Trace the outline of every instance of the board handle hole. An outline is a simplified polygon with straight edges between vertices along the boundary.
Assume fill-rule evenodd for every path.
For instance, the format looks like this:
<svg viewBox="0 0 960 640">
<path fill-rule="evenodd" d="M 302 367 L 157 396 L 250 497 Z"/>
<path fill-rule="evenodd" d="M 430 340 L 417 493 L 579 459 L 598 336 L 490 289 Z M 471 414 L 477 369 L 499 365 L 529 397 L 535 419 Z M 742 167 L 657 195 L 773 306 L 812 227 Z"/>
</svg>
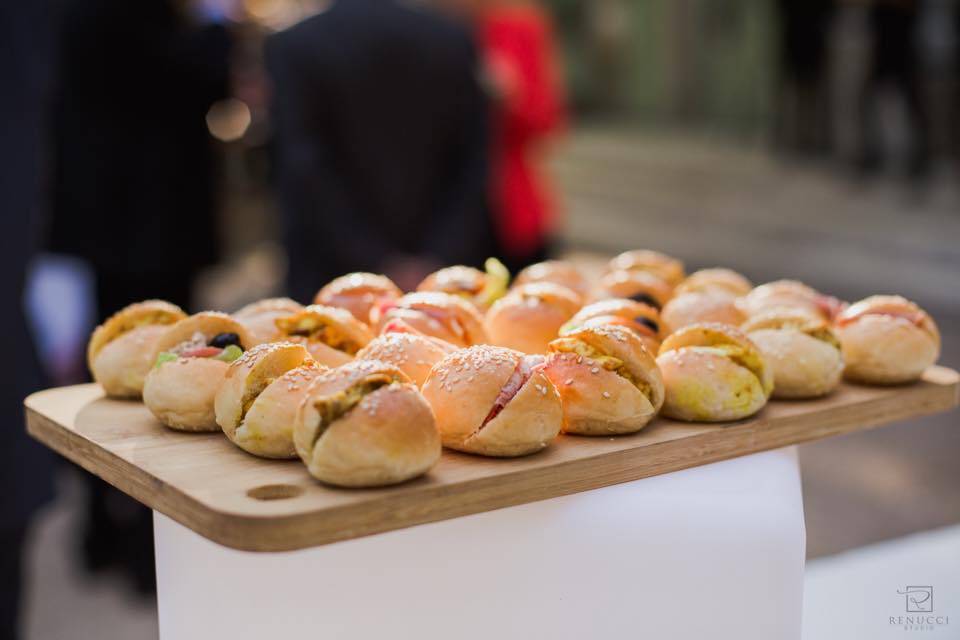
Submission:
<svg viewBox="0 0 960 640">
<path fill-rule="evenodd" d="M 296 497 L 303 493 L 303 488 L 294 485 L 282 484 L 273 484 L 256 487 L 247 491 L 247 496 L 256 500 L 266 501 L 288 499 Z"/>
</svg>

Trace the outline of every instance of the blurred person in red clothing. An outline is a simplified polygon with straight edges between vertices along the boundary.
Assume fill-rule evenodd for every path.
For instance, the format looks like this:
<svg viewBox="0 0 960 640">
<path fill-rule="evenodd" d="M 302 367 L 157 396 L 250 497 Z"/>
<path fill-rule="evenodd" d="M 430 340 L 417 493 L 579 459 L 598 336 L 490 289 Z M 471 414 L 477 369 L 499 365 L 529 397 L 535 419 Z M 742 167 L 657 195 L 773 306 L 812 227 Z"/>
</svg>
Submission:
<svg viewBox="0 0 960 640">
<path fill-rule="evenodd" d="M 551 238 L 556 228 L 557 210 L 553 195 L 541 168 L 548 150 L 546 143 L 550 137 L 564 129 L 566 118 L 563 84 L 554 41 L 552 20 L 540 4 L 532 0 L 448 0 L 448 6 L 473 22 L 484 63 L 483 76 L 492 100 L 493 133 L 491 139 L 491 175 L 490 196 L 500 255 L 505 264 L 514 272 L 527 265 L 548 258 Z"/>
</svg>

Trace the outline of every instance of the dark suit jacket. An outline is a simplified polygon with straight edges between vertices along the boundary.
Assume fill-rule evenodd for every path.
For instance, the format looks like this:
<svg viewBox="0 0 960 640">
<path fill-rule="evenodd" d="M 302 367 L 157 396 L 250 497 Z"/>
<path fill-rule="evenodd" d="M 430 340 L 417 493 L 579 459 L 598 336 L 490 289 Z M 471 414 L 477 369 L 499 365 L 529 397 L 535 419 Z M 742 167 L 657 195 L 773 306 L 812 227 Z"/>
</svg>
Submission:
<svg viewBox="0 0 960 640">
<path fill-rule="evenodd" d="M 269 38 L 265 52 L 273 86 L 278 186 L 290 263 L 290 293 L 305 299 L 330 278 L 352 270 L 378 270 L 390 254 L 427 254 L 445 263 L 478 263 L 492 251 L 492 233 L 486 205 L 487 158 L 487 106 L 476 78 L 477 55 L 467 32 L 440 17 L 388 0 L 341 0 L 325 11 Z"/>
</svg>

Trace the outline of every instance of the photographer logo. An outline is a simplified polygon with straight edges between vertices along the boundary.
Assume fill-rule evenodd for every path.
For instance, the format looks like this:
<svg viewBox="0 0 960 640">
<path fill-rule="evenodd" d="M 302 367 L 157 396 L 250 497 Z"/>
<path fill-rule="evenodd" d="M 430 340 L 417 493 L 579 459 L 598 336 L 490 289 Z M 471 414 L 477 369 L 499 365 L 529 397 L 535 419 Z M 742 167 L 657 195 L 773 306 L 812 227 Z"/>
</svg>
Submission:
<svg viewBox="0 0 960 640">
<path fill-rule="evenodd" d="M 933 612 L 933 586 L 908 586 L 903 590 L 898 590 L 898 593 L 905 596 L 907 613 L 916 613 Z"/>
<path fill-rule="evenodd" d="M 949 625 L 949 616 L 934 612 L 933 587 L 929 586 L 908 585 L 895 592 L 903 597 L 903 605 L 906 615 L 889 616 L 889 625 L 899 627 L 905 631 L 914 632 L 933 631 Z"/>
</svg>

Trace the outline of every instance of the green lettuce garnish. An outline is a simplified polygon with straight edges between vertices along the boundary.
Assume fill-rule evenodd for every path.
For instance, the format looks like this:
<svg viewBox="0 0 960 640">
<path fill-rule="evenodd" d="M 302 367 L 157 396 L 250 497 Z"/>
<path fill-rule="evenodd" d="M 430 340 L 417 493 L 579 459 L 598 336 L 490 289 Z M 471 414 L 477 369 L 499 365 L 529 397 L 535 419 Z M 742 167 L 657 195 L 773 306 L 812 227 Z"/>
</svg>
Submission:
<svg viewBox="0 0 960 640">
<path fill-rule="evenodd" d="M 174 361 L 178 359 L 178 357 L 176 354 L 169 352 L 162 352 L 158 354 L 154 367 L 160 367 L 163 363 Z"/>
<path fill-rule="evenodd" d="M 215 356 L 215 359 L 227 362 L 232 362 L 242 356 L 243 351 L 239 346 L 231 344 L 226 347 L 219 355 Z"/>
<path fill-rule="evenodd" d="M 484 304 L 489 305 L 505 295 L 510 281 L 511 276 L 509 271 L 503 263 L 494 257 L 490 257 L 485 262 L 485 269 L 487 276 L 485 285 L 483 289 L 480 293 L 480 298 Z"/>
</svg>

